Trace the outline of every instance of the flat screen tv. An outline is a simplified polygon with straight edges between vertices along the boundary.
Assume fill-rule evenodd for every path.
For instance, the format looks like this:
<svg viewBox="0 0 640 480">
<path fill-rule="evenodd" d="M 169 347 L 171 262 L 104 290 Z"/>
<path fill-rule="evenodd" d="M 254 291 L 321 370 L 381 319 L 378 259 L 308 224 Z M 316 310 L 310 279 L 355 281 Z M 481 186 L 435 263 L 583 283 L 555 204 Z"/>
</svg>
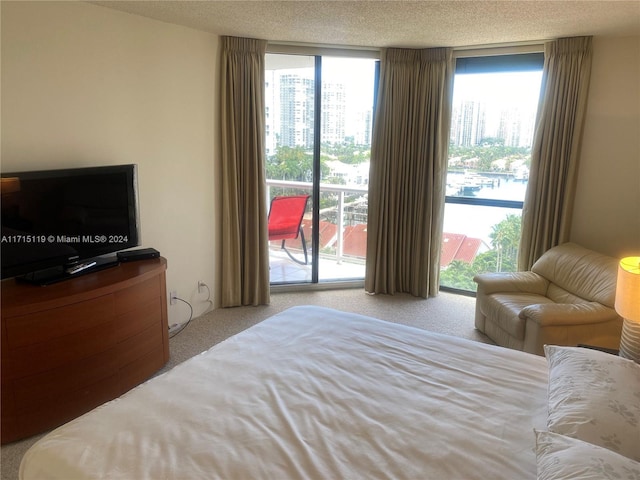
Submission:
<svg viewBox="0 0 640 480">
<path fill-rule="evenodd" d="M 139 245 L 136 165 L 109 166 L 25 172 L 1 173 L 1 278 L 18 277 L 22 280 L 45 284 L 69 278 L 85 267 L 103 268 L 117 263 L 115 252 Z"/>
</svg>

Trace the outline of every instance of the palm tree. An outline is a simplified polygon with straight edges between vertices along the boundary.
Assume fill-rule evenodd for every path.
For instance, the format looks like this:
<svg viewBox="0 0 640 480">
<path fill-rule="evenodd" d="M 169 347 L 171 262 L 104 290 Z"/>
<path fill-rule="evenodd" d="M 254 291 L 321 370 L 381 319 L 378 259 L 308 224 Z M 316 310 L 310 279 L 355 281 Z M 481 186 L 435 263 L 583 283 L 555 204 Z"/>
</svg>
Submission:
<svg viewBox="0 0 640 480">
<path fill-rule="evenodd" d="M 504 220 L 493 226 L 490 236 L 492 247 L 496 252 L 496 272 L 506 271 L 503 269 L 512 270 L 517 260 L 517 252 L 520 239 L 521 217 L 515 214 L 509 214 Z"/>
</svg>

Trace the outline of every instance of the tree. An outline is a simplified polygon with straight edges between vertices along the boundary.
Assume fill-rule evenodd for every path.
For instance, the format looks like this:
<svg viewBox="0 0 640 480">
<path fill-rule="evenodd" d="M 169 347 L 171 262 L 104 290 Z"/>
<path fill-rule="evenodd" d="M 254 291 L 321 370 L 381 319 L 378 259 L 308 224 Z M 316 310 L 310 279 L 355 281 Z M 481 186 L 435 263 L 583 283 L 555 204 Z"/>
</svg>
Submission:
<svg viewBox="0 0 640 480">
<path fill-rule="evenodd" d="M 477 286 L 473 280 L 473 276 L 480 273 L 508 271 L 517 271 L 517 252 L 520 239 L 521 221 L 520 215 L 509 214 L 505 219 L 493 226 L 490 236 L 491 242 L 491 250 L 477 255 L 471 264 L 460 261 L 454 261 L 440 273 L 440 283 L 446 286 L 464 290 L 475 291 Z"/>
<path fill-rule="evenodd" d="M 521 217 L 514 214 L 509 214 L 506 218 L 499 223 L 493 226 L 490 236 L 492 247 L 496 254 L 495 272 L 506 271 L 514 271 L 517 265 L 517 255 L 520 238 L 521 224 Z"/>
<path fill-rule="evenodd" d="M 474 291 L 477 289 L 474 281 L 473 283 L 473 277 L 475 273 L 473 265 L 459 260 L 453 260 L 446 269 L 442 270 L 440 274 L 440 284 L 449 287 L 463 290 Z"/>
<path fill-rule="evenodd" d="M 279 146 L 276 151 L 275 155 L 268 159 L 266 167 L 266 176 L 270 179 L 311 182 L 313 175 L 313 156 L 305 151 L 304 147 L 299 146 L 293 147 Z"/>
<path fill-rule="evenodd" d="M 463 146 L 449 145 L 449 157 L 459 157 L 463 161 L 471 159 L 477 159 L 476 169 L 481 172 L 489 172 L 493 170 L 493 162 L 500 159 L 505 159 L 510 163 L 516 160 L 524 160 L 525 164 L 529 165 L 531 153 L 529 147 L 523 147 L 505 146 L 503 140 L 491 138 L 484 138 L 480 144 L 471 146 Z"/>
<path fill-rule="evenodd" d="M 323 143 L 322 146 L 322 151 L 325 155 L 329 156 L 346 164 L 357 164 L 371 160 L 370 159 L 370 146 L 364 145 L 356 145 L 352 143 L 335 144 Z"/>
</svg>

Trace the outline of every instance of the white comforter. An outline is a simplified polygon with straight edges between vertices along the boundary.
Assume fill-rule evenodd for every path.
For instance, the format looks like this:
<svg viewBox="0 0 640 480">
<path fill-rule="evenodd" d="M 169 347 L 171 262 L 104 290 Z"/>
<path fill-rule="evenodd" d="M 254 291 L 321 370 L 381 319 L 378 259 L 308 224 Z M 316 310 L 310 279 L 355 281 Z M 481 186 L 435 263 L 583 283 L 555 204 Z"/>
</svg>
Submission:
<svg viewBox="0 0 640 480">
<path fill-rule="evenodd" d="M 542 357 L 442 335 L 356 315 L 315 307 L 295 307 L 227 340 L 124 395 L 59 428 L 36 443 L 25 455 L 20 472 L 21 479 L 52 478 L 68 480 L 101 478 L 139 480 L 146 479 L 377 479 L 535 479 L 534 427 L 543 427 L 546 417 L 547 364 Z"/>
</svg>

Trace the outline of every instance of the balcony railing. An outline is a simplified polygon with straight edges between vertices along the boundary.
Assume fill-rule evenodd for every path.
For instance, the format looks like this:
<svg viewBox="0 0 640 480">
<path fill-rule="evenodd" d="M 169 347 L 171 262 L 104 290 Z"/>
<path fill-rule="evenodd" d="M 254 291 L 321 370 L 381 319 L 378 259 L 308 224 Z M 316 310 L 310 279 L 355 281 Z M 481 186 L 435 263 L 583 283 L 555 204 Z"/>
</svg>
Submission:
<svg viewBox="0 0 640 480">
<path fill-rule="evenodd" d="M 454 196 L 447 196 L 445 202 L 445 217 L 441 261 L 441 285 L 462 290 L 475 291 L 473 275 L 487 271 L 513 271 L 520 229 L 519 220 L 522 208 L 522 201 Z M 348 225 L 367 224 L 368 186 L 329 184 L 322 183 L 320 187 L 321 206 L 320 219 L 336 226 L 335 237 L 331 226 L 331 240 L 324 239 L 326 248 L 321 248 L 318 257 L 322 263 L 323 278 L 342 278 L 339 268 L 364 267 L 366 254 L 366 228 L 348 230 Z M 292 194 L 311 193 L 314 186 L 309 182 L 271 180 L 267 181 L 267 204 L 269 204 L 274 188 L 286 189 Z M 510 244 L 503 248 L 501 243 L 495 251 L 491 237 L 506 239 L 505 235 L 513 238 Z M 364 276 L 363 270 L 355 271 L 351 269 L 344 278 Z M 354 236 L 354 242 L 349 237 L 345 243 L 345 231 Z M 347 201 L 347 196 L 358 196 L 355 200 Z M 507 257 L 504 252 L 510 252 Z"/>
<path fill-rule="evenodd" d="M 332 192 L 337 195 L 337 205 L 321 208 L 319 212 L 321 217 L 331 217 L 335 215 L 337 229 L 335 247 L 335 259 L 336 263 L 341 264 L 345 257 L 344 252 L 345 211 L 347 206 L 345 202 L 345 194 L 351 193 L 366 196 L 368 192 L 368 186 L 351 186 L 335 184 L 330 184 L 320 183 L 320 194 Z M 291 189 L 312 193 L 313 184 L 309 182 L 287 181 L 269 179 L 266 181 L 267 187 L 267 205 L 269 205 L 272 197 L 271 190 L 272 187 Z M 366 224 L 367 219 L 365 214 L 358 223 Z M 364 260 L 365 256 L 357 256 L 360 260 Z"/>
</svg>

